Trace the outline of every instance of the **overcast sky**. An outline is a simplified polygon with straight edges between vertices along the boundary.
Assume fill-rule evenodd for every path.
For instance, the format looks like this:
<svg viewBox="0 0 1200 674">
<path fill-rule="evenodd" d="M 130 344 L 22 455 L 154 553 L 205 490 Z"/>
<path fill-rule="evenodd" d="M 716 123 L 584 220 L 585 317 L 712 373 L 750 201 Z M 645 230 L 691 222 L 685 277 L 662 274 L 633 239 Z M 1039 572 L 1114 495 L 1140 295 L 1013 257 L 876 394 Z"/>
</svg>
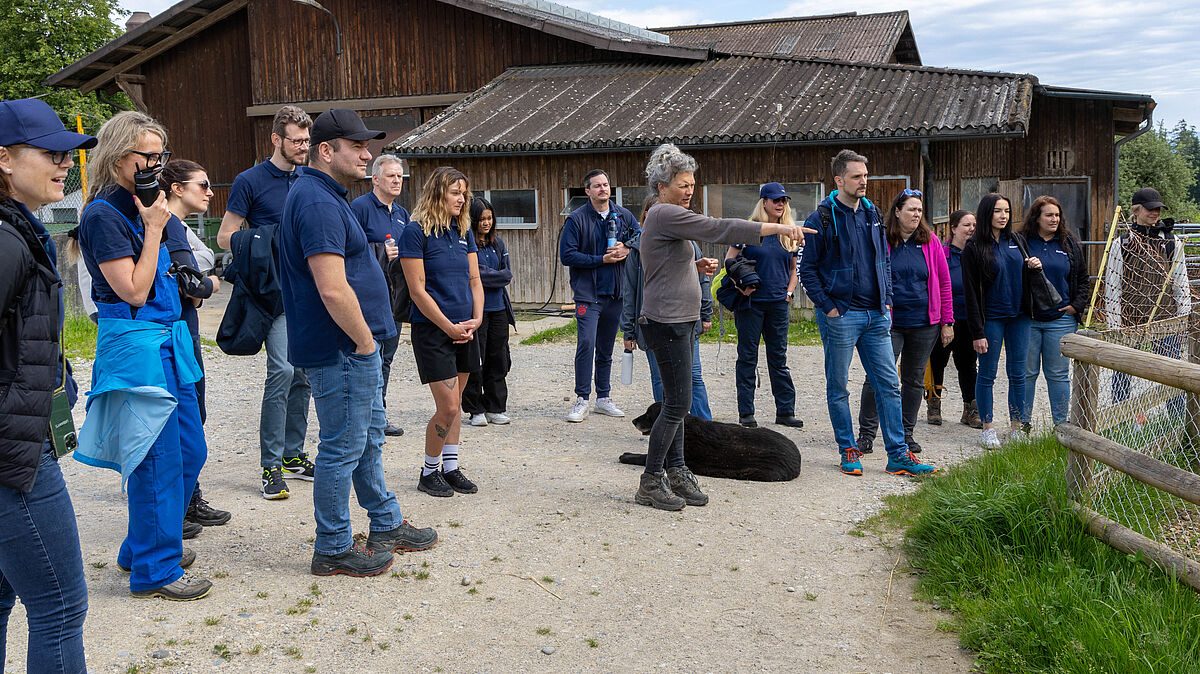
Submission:
<svg viewBox="0 0 1200 674">
<path fill-rule="evenodd" d="M 772 3 L 747 3 L 742 0 L 695 0 L 689 4 L 655 0 L 557 0 L 564 4 L 644 27 L 655 27 L 787 16 L 803 16 L 848 11 L 864 13 L 908 9 L 923 63 L 929 65 L 1034 74 L 1044 84 L 1147 94 L 1156 100 L 1155 118 L 1172 126 L 1182 118 L 1200 128 L 1200 0 L 1010 0 L 1001 3 L 994 0 L 867 0 L 843 6 L 812 0 Z M 126 9 L 158 13 L 175 3 L 168 0 L 122 0 Z"/>
</svg>

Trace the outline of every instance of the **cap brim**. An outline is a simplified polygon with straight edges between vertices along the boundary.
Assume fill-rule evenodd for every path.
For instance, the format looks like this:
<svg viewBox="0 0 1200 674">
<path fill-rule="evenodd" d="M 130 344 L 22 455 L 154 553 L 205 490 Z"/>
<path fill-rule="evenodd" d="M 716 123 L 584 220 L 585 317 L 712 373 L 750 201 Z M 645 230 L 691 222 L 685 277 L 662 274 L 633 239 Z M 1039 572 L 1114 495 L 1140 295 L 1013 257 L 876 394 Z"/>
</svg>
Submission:
<svg viewBox="0 0 1200 674">
<path fill-rule="evenodd" d="M 778 199 L 782 198 L 789 199 L 791 198 L 785 193 L 777 193 L 773 194 L 768 194 L 763 196 L 762 198 L 771 199 Z"/>
<path fill-rule="evenodd" d="M 345 138 L 356 141 L 371 140 L 382 140 L 387 134 L 383 131 L 366 129 L 357 133 L 346 135 Z"/>
<path fill-rule="evenodd" d="M 52 151 L 68 151 L 78 149 L 91 149 L 95 147 L 98 141 L 95 137 L 65 130 L 61 130 L 38 138 L 25 140 L 24 143 L 41 149 Z"/>
<path fill-rule="evenodd" d="M 1165 204 L 1160 201 L 1154 201 L 1141 204 L 1142 207 L 1149 210 L 1162 209 L 1166 208 Z"/>
</svg>

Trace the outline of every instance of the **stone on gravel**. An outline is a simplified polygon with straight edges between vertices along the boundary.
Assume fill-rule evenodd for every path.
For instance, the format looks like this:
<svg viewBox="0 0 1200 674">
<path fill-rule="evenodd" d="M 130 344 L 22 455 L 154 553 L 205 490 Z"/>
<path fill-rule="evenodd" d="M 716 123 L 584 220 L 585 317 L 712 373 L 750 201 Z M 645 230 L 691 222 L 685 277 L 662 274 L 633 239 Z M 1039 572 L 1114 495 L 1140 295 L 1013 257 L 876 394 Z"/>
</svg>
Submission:
<svg viewBox="0 0 1200 674">
<path fill-rule="evenodd" d="M 469 586 L 471 583 L 470 577 L 464 576 L 461 580 L 461 585 L 465 586 Z"/>
<path fill-rule="evenodd" d="M 547 646 L 542 648 L 541 652 L 546 655 L 552 655 L 555 651 L 554 647 Z"/>
<path fill-rule="evenodd" d="M 152 658 L 157 659 L 165 659 L 170 657 L 170 652 L 164 649 L 160 649 L 153 652 Z"/>
</svg>

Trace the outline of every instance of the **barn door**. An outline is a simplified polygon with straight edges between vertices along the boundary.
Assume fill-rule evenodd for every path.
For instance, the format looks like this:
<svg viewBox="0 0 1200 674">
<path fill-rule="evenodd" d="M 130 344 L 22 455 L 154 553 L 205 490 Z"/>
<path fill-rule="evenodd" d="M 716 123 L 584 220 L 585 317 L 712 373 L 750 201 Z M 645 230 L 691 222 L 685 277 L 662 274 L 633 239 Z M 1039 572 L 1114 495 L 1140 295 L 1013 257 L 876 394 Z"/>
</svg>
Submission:
<svg viewBox="0 0 1200 674">
<path fill-rule="evenodd" d="M 1009 199 L 1011 208 L 1011 214 L 1010 218 L 1014 228 L 1019 230 L 1024 216 L 1023 199 L 1023 188 L 1021 179 L 1015 180 L 1001 180 L 999 184 L 999 193 L 1003 195 Z"/>
<path fill-rule="evenodd" d="M 867 198 L 879 208 L 882 216 L 886 217 L 886 211 L 898 194 L 905 189 L 909 188 L 909 178 L 905 176 L 883 176 L 881 177 L 870 177 L 867 186 Z"/>
</svg>

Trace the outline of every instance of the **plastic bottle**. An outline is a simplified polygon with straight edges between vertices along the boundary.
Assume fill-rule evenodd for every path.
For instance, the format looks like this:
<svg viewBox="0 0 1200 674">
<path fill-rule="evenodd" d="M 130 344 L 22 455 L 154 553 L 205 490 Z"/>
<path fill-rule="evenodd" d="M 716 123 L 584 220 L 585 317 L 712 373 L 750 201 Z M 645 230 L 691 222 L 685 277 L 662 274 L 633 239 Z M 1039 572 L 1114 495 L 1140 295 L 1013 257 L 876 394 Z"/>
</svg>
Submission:
<svg viewBox="0 0 1200 674">
<path fill-rule="evenodd" d="M 607 247 L 612 248 L 616 246 L 617 242 L 618 227 L 616 218 L 610 213 L 607 223 Z"/>
<path fill-rule="evenodd" d="M 385 237 L 385 248 L 390 252 L 397 250 L 397 245 L 391 235 L 387 234 Z"/>
<path fill-rule="evenodd" d="M 631 385 L 633 380 L 633 351 L 629 349 L 625 349 L 622 358 L 620 380 L 623 385 Z"/>
</svg>

